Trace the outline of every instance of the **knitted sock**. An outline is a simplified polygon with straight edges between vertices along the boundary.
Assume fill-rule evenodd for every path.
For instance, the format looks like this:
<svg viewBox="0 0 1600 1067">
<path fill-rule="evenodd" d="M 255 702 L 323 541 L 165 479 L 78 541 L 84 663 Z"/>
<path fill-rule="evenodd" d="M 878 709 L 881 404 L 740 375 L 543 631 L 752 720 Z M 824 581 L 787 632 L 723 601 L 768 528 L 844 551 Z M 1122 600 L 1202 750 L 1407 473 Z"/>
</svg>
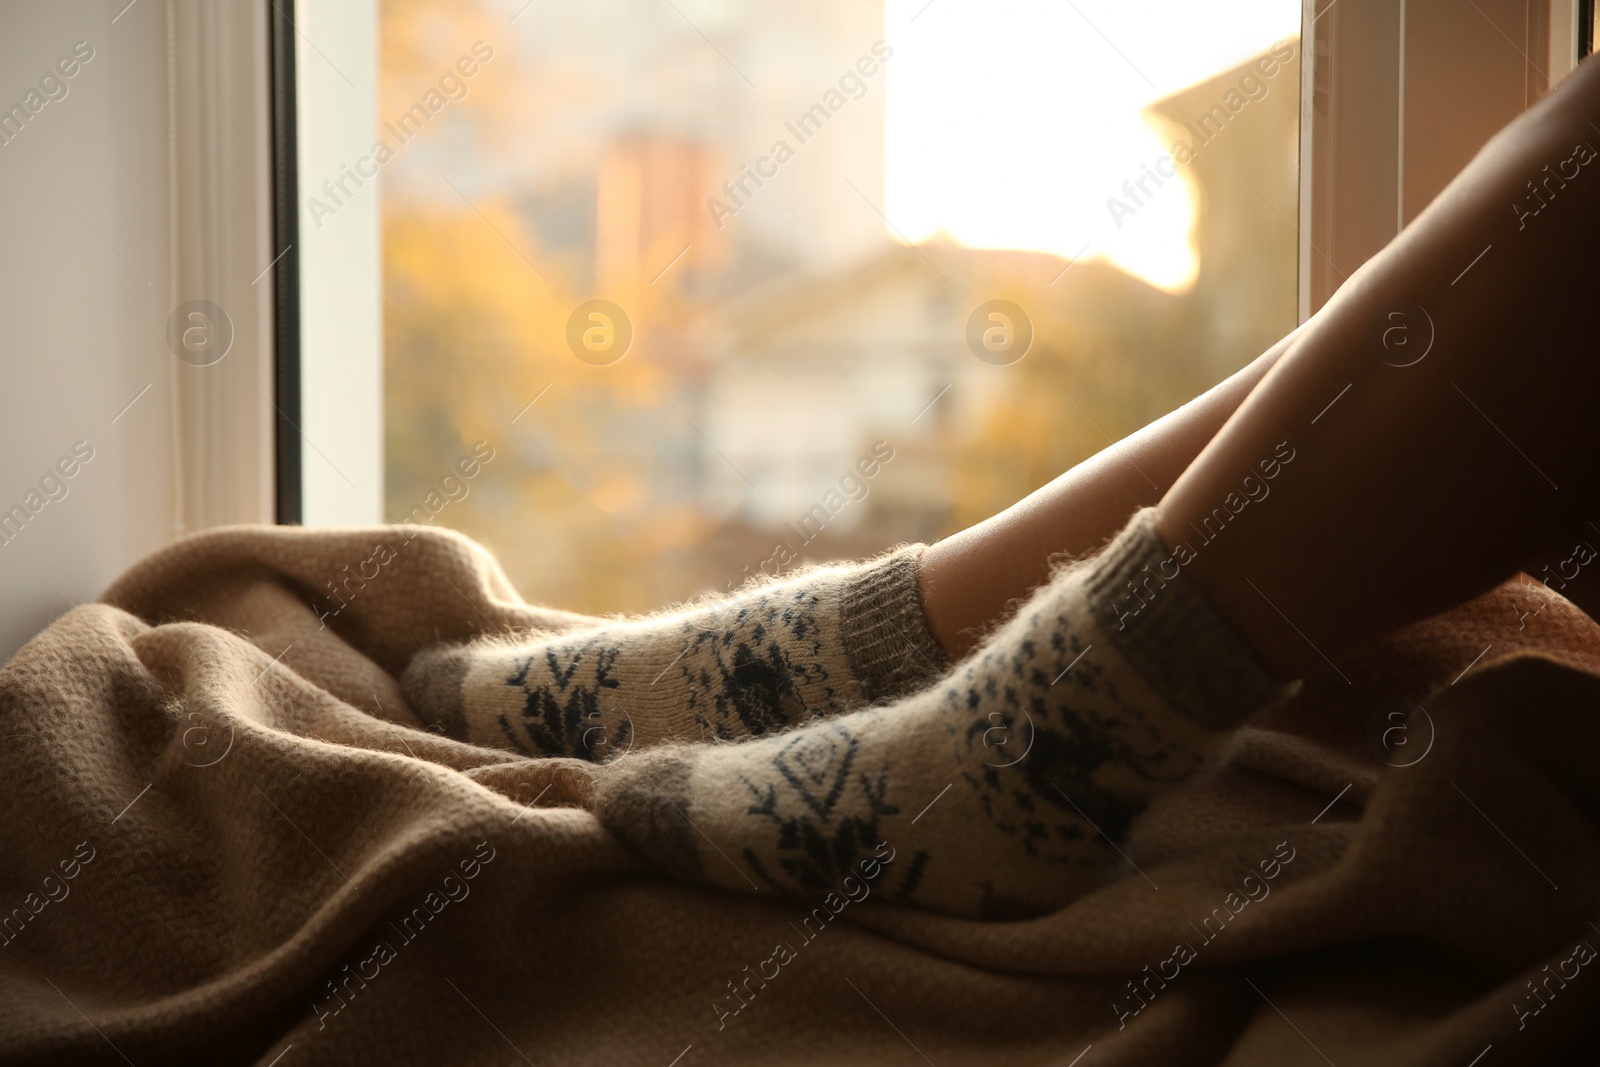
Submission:
<svg viewBox="0 0 1600 1067">
<path fill-rule="evenodd" d="M 469 645 L 440 645 L 417 654 L 401 679 L 408 701 L 431 723 L 453 738 L 538 755 L 572 756 L 597 761 L 667 741 L 732 740 L 774 732 L 808 719 L 870 705 L 929 685 L 948 665 L 923 616 L 916 573 L 923 546 L 915 544 L 866 563 L 820 568 L 673 611 L 535 639 L 488 638 Z"/>
<path fill-rule="evenodd" d="M 1238 724 L 1294 690 L 1270 677 L 1254 652 L 1179 570 L 1154 531 L 1154 509 L 1145 509 L 1098 555 L 1063 568 L 945 680 L 894 705 L 864 709 L 735 746 L 671 746 L 628 756 L 601 771 L 595 808 L 603 824 L 674 874 L 731 888 L 839 896 L 853 874 L 894 899 L 951 915 L 1013 918 L 1051 911 L 1117 872 L 1117 844 L 1147 800 L 1217 763 Z"/>
</svg>

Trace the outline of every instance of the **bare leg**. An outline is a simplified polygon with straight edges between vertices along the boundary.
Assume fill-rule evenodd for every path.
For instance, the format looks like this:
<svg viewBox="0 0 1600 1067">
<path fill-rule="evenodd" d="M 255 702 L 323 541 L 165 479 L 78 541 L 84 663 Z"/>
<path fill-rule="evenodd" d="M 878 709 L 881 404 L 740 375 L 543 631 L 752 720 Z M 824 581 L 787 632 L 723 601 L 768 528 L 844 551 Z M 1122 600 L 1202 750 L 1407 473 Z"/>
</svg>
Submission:
<svg viewBox="0 0 1600 1067">
<path fill-rule="evenodd" d="M 1188 403 L 1078 465 L 1008 509 L 929 547 L 921 561 L 920 583 L 930 627 L 951 660 L 958 660 L 974 647 L 982 633 L 1004 617 L 1011 605 L 1048 580 L 1053 556 L 1079 557 L 1096 549 L 1123 527 L 1136 510 L 1156 504 L 1294 341 L 1298 330 L 1229 378 Z"/>
<path fill-rule="evenodd" d="M 1600 157 L 1600 65 L 1590 60 L 1555 93 L 1499 134 L 1404 233 L 1360 270 L 1302 330 L 1281 360 L 1159 504 L 1157 532 L 1170 548 L 1191 550 L 1182 568 L 1282 679 L 1327 671 L 1355 644 L 1481 593 L 1575 536 L 1600 490 L 1590 428 L 1600 399 L 1600 363 L 1594 359 L 1593 295 L 1600 286 Z M 1272 499 L 1230 511 L 1243 481 L 1285 441 L 1297 456 L 1273 484 Z M 1437 338 L 1425 359 L 1402 367 L 1420 351 L 1384 348 L 1384 330 L 1401 323 L 1422 341 L 1430 319 Z"/>
<path fill-rule="evenodd" d="M 1600 69 L 1590 61 L 1549 98 L 1498 136 L 1405 233 L 1352 277 L 1324 309 L 1238 375 L 1068 472 L 1011 508 L 931 547 L 923 557 L 921 582 L 929 625 L 952 659 L 961 658 L 1014 602 L 1047 580 L 1052 556 L 1079 556 L 1098 547 L 1139 508 L 1160 501 L 1158 530 L 1182 566 L 1282 678 L 1326 671 L 1349 646 L 1474 596 L 1548 556 L 1570 557 L 1573 542 L 1596 532 L 1583 521 L 1600 485 L 1587 455 L 1570 447 L 1600 392 L 1600 365 L 1585 357 L 1594 330 L 1584 303 L 1600 279 L 1600 158 Z"/>
<path fill-rule="evenodd" d="M 1114 872 L 1116 842 L 1145 803 L 1215 765 L 1239 726 L 1292 693 L 1295 679 L 1327 669 L 1354 644 L 1486 590 L 1564 538 L 1600 489 L 1600 475 L 1568 446 L 1600 393 L 1600 366 L 1583 347 L 1591 328 L 1580 300 L 1600 283 L 1600 167 L 1587 139 L 1600 143 L 1600 64 L 1590 61 L 1558 92 L 1501 134 L 1413 226 L 1357 274 L 1308 325 L 1155 507 L 1138 510 L 1103 551 L 1054 575 L 944 678 L 911 695 L 735 745 L 665 745 L 608 766 L 595 791 L 600 822 L 672 871 L 730 887 L 819 894 L 859 876 L 898 900 L 951 914 L 1013 917 L 1055 908 Z M 1245 382 L 1227 386 L 1075 471 L 1007 513 L 930 551 L 921 576 L 926 614 L 939 640 L 956 656 L 1009 601 L 1040 581 L 1052 555 L 1094 547 L 1146 492 L 1121 466 L 1148 461 L 1147 485 L 1173 476 L 1188 446 L 1207 436 Z M 1438 333 L 1425 359 L 1382 344 L 1396 311 Z M 1524 183 L 1544 178 L 1558 167 L 1545 201 L 1524 202 Z M 1028 739 L 1014 758 L 1010 738 Z"/>
</svg>

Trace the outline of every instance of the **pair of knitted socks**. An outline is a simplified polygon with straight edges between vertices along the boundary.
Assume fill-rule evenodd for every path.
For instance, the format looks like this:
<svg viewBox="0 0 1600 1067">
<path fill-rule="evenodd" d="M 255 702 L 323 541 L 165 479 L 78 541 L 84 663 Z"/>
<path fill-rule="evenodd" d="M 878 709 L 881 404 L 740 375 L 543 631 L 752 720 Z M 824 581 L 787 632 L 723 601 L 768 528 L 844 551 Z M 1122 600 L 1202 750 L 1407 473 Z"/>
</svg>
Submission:
<svg viewBox="0 0 1600 1067">
<path fill-rule="evenodd" d="M 823 568 L 687 608 L 554 637 L 437 647 L 417 656 L 404 679 L 413 706 L 453 737 L 530 753 L 604 760 L 595 810 L 605 826 L 675 874 L 732 888 L 823 895 L 864 877 L 890 898 L 956 916 L 1017 917 L 1050 911 L 1118 872 L 1127 825 L 1152 797 L 1215 765 L 1238 725 L 1290 692 L 1180 571 L 1168 578 L 1160 564 L 1170 557 L 1146 508 L 1098 554 L 1060 569 L 968 657 L 951 670 L 923 615 L 917 581 L 918 545 L 857 565 Z"/>
</svg>

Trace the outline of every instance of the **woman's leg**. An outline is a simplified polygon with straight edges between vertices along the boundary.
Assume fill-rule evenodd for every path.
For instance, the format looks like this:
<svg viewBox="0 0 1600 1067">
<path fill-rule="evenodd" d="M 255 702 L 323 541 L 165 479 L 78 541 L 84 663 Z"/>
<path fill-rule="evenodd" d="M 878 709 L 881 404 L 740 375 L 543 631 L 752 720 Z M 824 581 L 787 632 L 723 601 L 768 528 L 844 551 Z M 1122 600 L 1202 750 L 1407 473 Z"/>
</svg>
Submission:
<svg viewBox="0 0 1600 1067">
<path fill-rule="evenodd" d="M 1590 305 L 1600 270 L 1600 70 L 1591 62 L 1503 134 L 1381 255 L 1355 274 L 1320 313 L 1237 376 L 1069 472 L 1012 508 L 931 547 L 922 560 L 922 582 L 930 624 L 946 651 L 959 658 L 1011 602 L 1044 582 L 1052 555 L 1079 556 L 1096 548 L 1138 508 L 1160 500 L 1159 534 L 1173 549 L 1173 560 L 1127 601 L 1134 610 L 1178 567 L 1185 568 L 1284 679 L 1327 670 L 1340 650 L 1481 593 L 1553 549 L 1561 557 L 1595 531 L 1585 523 L 1600 477 L 1576 436 L 1600 403 L 1600 361 L 1590 358 L 1596 327 Z M 1287 351 L 1286 366 L 1254 389 Z"/>
<path fill-rule="evenodd" d="M 1587 456 L 1571 455 L 1572 437 L 1600 396 L 1600 367 L 1587 357 L 1583 296 L 1596 290 L 1600 168 L 1587 141 L 1600 141 L 1600 66 L 1591 60 L 1559 91 L 1498 137 L 1415 224 L 1359 273 L 1306 329 L 1155 509 L 1140 510 L 1103 552 L 1058 573 L 939 685 L 889 708 L 867 709 L 738 746 L 668 746 L 604 768 L 596 808 L 605 825 L 673 871 L 728 886 L 820 893 L 887 877 L 891 896 L 957 914 L 1023 914 L 1061 904 L 1113 868 L 1113 843 L 1145 801 L 1215 762 L 1234 728 L 1290 690 L 1276 681 L 1327 669 L 1330 653 L 1465 598 L 1512 574 L 1576 522 L 1598 486 Z M 986 615 L 979 583 L 993 578 L 1002 599 L 1029 582 L 1033 560 L 1016 568 L 1006 543 L 1063 548 L 1080 535 L 1046 505 L 968 538 L 965 565 L 927 574 L 931 626 L 947 640 Z M 1524 199 L 1534 180 L 1550 180 L 1542 199 Z M 1394 327 L 1416 332 L 1399 348 Z"/>
<path fill-rule="evenodd" d="M 1299 335 L 1293 331 L 1243 369 L 1200 396 L 1076 466 L 1007 510 L 930 546 L 922 557 L 920 569 L 924 607 L 932 630 L 953 662 L 970 652 L 984 632 L 1003 620 L 1010 607 L 1049 579 L 1053 561 L 1081 557 L 1099 549 L 1124 526 L 1135 511 L 1158 502 Z"/>
<path fill-rule="evenodd" d="M 1157 530 L 1187 574 L 1283 679 L 1330 671 L 1353 645 L 1484 592 L 1551 550 L 1588 537 L 1600 480 L 1594 425 L 1600 412 L 1600 359 L 1596 359 L 1594 297 L 1600 284 L 1600 65 L 1590 59 L 1548 98 L 1497 136 L 1408 229 L 1347 282 L 1160 503 Z M 1286 442 L 1295 457 L 1271 484 L 1271 498 L 1239 508 L 1243 483 Z"/>
</svg>

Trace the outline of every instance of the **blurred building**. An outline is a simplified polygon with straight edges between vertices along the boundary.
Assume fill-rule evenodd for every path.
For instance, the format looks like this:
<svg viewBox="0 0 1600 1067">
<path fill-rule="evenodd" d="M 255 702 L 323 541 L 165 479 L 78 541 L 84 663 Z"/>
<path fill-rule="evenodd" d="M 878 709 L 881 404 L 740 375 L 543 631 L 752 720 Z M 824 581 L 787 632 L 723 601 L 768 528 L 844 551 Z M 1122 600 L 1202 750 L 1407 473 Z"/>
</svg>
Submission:
<svg viewBox="0 0 1600 1067">
<path fill-rule="evenodd" d="M 758 8 L 722 0 L 682 8 L 594 0 L 586 5 L 537 6 L 518 25 L 520 66 L 468 190 L 479 205 L 505 204 L 522 228 L 494 234 L 440 181 L 462 229 L 433 239 L 441 250 L 463 232 L 484 243 L 484 256 L 461 245 L 447 267 L 418 234 L 390 269 L 390 497 L 414 497 L 469 424 L 502 433 L 506 462 L 450 520 L 495 548 L 520 586 L 580 610 L 640 609 L 730 582 L 770 561 L 780 542 L 799 559 L 857 556 L 905 539 L 932 539 L 996 510 L 1248 361 L 1294 325 L 1297 71 L 1288 67 L 1181 172 L 1199 205 L 1192 237 L 1201 267 L 1194 287 L 1177 295 L 1095 259 L 1074 264 L 1047 254 L 965 248 L 943 238 L 907 247 L 883 219 L 885 73 L 881 66 L 850 95 L 827 95 L 883 35 L 881 2 L 846 0 Z M 585 367 L 565 347 L 570 309 L 594 297 L 624 306 L 636 324 L 635 348 L 614 368 Z M 966 324 L 977 305 L 998 298 L 1020 304 L 1035 326 L 1034 348 L 1014 366 L 991 366 L 967 349 Z M 1150 105 L 1146 117 L 1171 142 L 1237 84 L 1248 63 Z M 857 500 L 840 485 L 880 440 L 894 451 Z M 511 429 L 509 417 L 554 379 L 558 389 Z M 548 276 L 541 282 L 509 257 L 508 242 Z M 394 166 L 421 169 L 439 161 L 419 151 Z M 578 57 L 560 45 L 576 38 L 593 43 Z M 509 283 L 498 272 L 507 261 L 523 280 Z M 413 173 L 404 188 L 429 187 Z"/>
</svg>

